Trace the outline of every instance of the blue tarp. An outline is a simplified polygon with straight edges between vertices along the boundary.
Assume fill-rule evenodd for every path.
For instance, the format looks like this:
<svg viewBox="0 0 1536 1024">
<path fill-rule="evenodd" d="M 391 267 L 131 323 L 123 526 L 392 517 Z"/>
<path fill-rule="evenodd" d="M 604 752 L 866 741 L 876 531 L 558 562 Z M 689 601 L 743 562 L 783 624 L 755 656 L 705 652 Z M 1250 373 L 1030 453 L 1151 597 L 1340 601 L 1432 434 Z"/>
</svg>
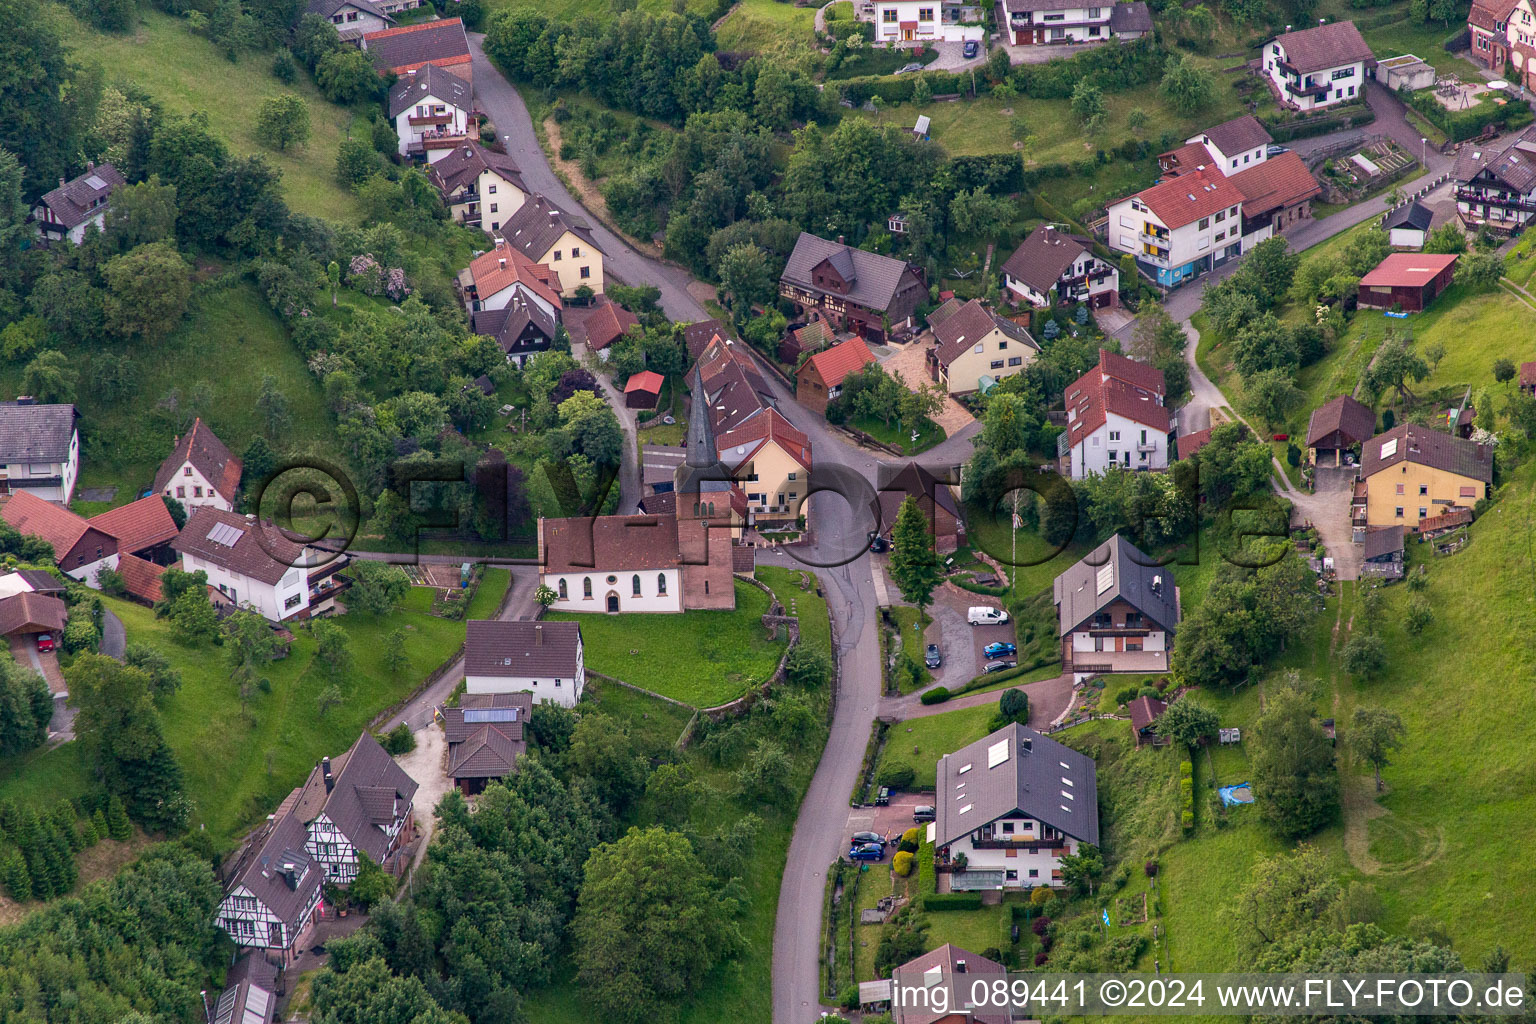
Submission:
<svg viewBox="0 0 1536 1024">
<path fill-rule="evenodd" d="M 1222 787 L 1218 791 L 1224 805 L 1229 806 L 1254 803 L 1254 799 L 1249 782 L 1245 782 L 1230 786 Z"/>
</svg>

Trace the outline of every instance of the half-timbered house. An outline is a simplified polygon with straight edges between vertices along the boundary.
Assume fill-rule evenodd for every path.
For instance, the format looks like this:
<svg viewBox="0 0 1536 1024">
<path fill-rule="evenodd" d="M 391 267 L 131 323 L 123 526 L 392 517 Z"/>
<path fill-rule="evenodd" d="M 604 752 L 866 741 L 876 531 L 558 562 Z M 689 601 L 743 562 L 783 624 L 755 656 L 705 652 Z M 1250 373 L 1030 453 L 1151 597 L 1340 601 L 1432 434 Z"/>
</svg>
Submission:
<svg viewBox="0 0 1536 1024">
<path fill-rule="evenodd" d="M 294 815 L 275 815 L 264 828 L 246 844 L 226 874 L 225 894 L 216 912 L 215 924 L 225 930 L 239 948 L 266 950 L 287 964 L 308 938 L 321 900 L 322 873 L 304 849 L 306 837 L 304 826 Z"/>
<path fill-rule="evenodd" d="M 305 852 L 316 861 L 326 881 L 347 886 L 357 877 L 360 850 L 389 871 L 399 868 L 396 855 L 413 837 L 412 807 L 417 785 L 370 734 L 365 731 L 348 751 L 334 758 L 323 757 L 304 784 L 293 791 L 279 810 L 279 815 L 290 811 L 306 828 Z"/>
</svg>

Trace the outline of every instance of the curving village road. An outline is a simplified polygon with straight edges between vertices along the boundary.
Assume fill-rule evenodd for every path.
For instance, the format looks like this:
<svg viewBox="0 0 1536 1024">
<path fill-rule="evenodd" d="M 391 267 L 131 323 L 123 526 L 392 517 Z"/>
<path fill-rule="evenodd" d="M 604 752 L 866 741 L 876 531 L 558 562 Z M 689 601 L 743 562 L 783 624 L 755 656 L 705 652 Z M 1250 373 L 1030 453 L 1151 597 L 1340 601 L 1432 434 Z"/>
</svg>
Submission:
<svg viewBox="0 0 1536 1024">
<path fill-rule="evenodd" d="M 818 495 L 814 542 L 794 553 L 780 548 L 760 555 L 765 563 L 815 569 L 827 596 L 834 629 L 839 676 L 828 741 L 799 812 L 783 873 L 775 930 L 772 967 L 772 1019 L 775 1024 L 809 1024 L 819 1017 L 821 916 L 826 872 L 842 850 L 851 794 L 875 715 L 901 710 L 882 703 L 876 569 L 865 547 L 874 523 L 868 501 L 880 485 L 882 466 L 899 466 L 904 460 L 860 446 L 795 401 L 792 389 L 769 370 L 780 412 L 812 441 L 817 478 L 846 481 L 833 492 Z M 572 211 L 583 208 L 547 163 L 522 96 L 484 56 L 482 35 L 471 34 L 475 89 L 480 108 L 488 115 L 530 188 Z M 608 275 L 629 285 L 649 283 L 660 290 L 662 308 L 672 320 L 695 321 L 709 316 L 687 288 L 691 278 L 685 269 L 645 255 L 588 214 L 594 234 L 604 251 Z M 1230 404 L 1195 363 L 1192 343 L 1188 355 L 1195 398 L 1179 413 L 1181 431 L 1199 430 L 1209 423 L 1209 409 Z M 1364 203 L 1327 218 L 1302 225 L 1289 236 L 1295 248 L 1307 248 L 1382 212 L 1379 206 Z M 973 423 L 920 457 L 935 472 L 967 460 L 978 425 Z M 1411 129 L 1396 98 L 1374 89 L 1367 94 L 1379 117 L 1376 128 L 1407 144 Z M 1193 334 L 1187 318 L 1200 307 L 1201 289 L 1190 287 L 1170 295 L 1165 308 Z M 1428 185 L 1444 170 L 1447 159 L 1430 152 L 1429 174 L 1404 186 L 1408 193 Z M 1056 680 L 1030 686 L 1053 704 L 1063 701 Z M 633 507 L 635 481 L 625 481 L 625 508 Z M 507 611 L 512 617 L 531 596 L 519 594 Z M 420 704 L 399 716 L 408 721 L 421 715 Z M 1205 278 L 1208 283 L 1235 269 L 1235 264 Z M 1132 327 L 1116 334 L 1129 344 Z"/>
</svg>

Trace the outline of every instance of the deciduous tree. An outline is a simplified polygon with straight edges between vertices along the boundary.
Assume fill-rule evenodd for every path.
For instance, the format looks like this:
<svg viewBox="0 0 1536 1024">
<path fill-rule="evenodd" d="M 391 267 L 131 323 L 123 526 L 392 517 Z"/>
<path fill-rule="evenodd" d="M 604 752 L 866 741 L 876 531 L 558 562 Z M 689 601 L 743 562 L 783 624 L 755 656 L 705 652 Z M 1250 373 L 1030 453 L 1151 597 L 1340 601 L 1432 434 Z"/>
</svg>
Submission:
<svg viewBox="0 0 1536 1024">
<path fill-rule="evenodd" d="M 1269 687 L 1265 710 L 1258 720 L 1251 748 L 1255 795 L 1262 818 L 1283 838 L 1294 839 L 1309 835 L 1336 818 L 1339 807 L 1339 786 L 1333 746 L 1318 721 L 1311 686 L 1292 670 L 1280 685 Z"/>
</svg>

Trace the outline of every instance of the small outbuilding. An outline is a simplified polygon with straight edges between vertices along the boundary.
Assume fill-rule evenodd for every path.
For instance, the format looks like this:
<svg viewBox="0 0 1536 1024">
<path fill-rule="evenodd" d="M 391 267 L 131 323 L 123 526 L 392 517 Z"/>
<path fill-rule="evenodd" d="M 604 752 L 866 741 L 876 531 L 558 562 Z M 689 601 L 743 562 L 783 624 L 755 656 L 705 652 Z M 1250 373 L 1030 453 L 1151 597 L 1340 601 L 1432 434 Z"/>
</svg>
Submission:
<svg viewBox="0 0 1536 1024">
<path fill-rule="evenodd" d="M 52 633 L 61 634 L 68 616 L 65 602 L 56 597 L 33 592 L 23 592 L 0 600 L 0 634 L 8 637 L 25 634 Z"/>
<path fill-rule="evenodd" d="M 1167 704 L 1159 699 L 1143 695 L 1132 700 L 1128 706 L 1128 710 L 1135 743 L 1138 748 L 1144 740 L 1150 740 L 1156 745 L 1155 724 L 1167 709 Z"/>
<path fill-rule="evenodd" d="M 1451 282 L 1458 256 L 1454 254 L 1392 253 L 1360 280 L 1358 298 L 1359 306 L 1387 309 L 1398 307 L 1403 311 L 1416 312 L 1426 309 Z"/>
<path fill-rule="evenodd" d="M 1349 395 L 1340 395 L 1314 410 L 1309 421 L 1306 446 L 1313 451 L 1314 461 L 1320 465 L 1328 453 L 1332 453 L 1335 467 L 1342 465 L 1344 451 L 1361 444 L 1375 434 L 1376 415 L 1370 408 Z"/>
<path fill-rule="evenodd" d="M 1432 220 L 1433 212 L 1417 201 L 1412 201 L 1391 211 L 1383 221 L 1383 228 L 1388 232 L 1391 245 L 1400 248 L 1421 249 L 1426 243 Z"/>
<path fill-rule="evenodd" d="M 1399 525 L 1370 530 L 1366 535 L 1363 544 L 1363 560 L 1362 573 L 1367 577 L 1393 580 L 1402 578 L 1404 574 L 1404 546 L 1405 528 Z"/>
<path fill-rule="evenodd" d="M 627 408 L 651 410 L 657 407 L 664 382 L 663 376 L 655 371 L 644 370 L 631 376 L 625 386 L 625 400 Z"/>
<path fill-rule="evenodd" d="M 1412 53 L 1379 60 L 1373 74 L 1377 81 L 1394 91 L 1401 90 L 1415 91 L 1433 86 L 1436 80 L 1436 73 L 1433 67 Z"/>
</svg>

